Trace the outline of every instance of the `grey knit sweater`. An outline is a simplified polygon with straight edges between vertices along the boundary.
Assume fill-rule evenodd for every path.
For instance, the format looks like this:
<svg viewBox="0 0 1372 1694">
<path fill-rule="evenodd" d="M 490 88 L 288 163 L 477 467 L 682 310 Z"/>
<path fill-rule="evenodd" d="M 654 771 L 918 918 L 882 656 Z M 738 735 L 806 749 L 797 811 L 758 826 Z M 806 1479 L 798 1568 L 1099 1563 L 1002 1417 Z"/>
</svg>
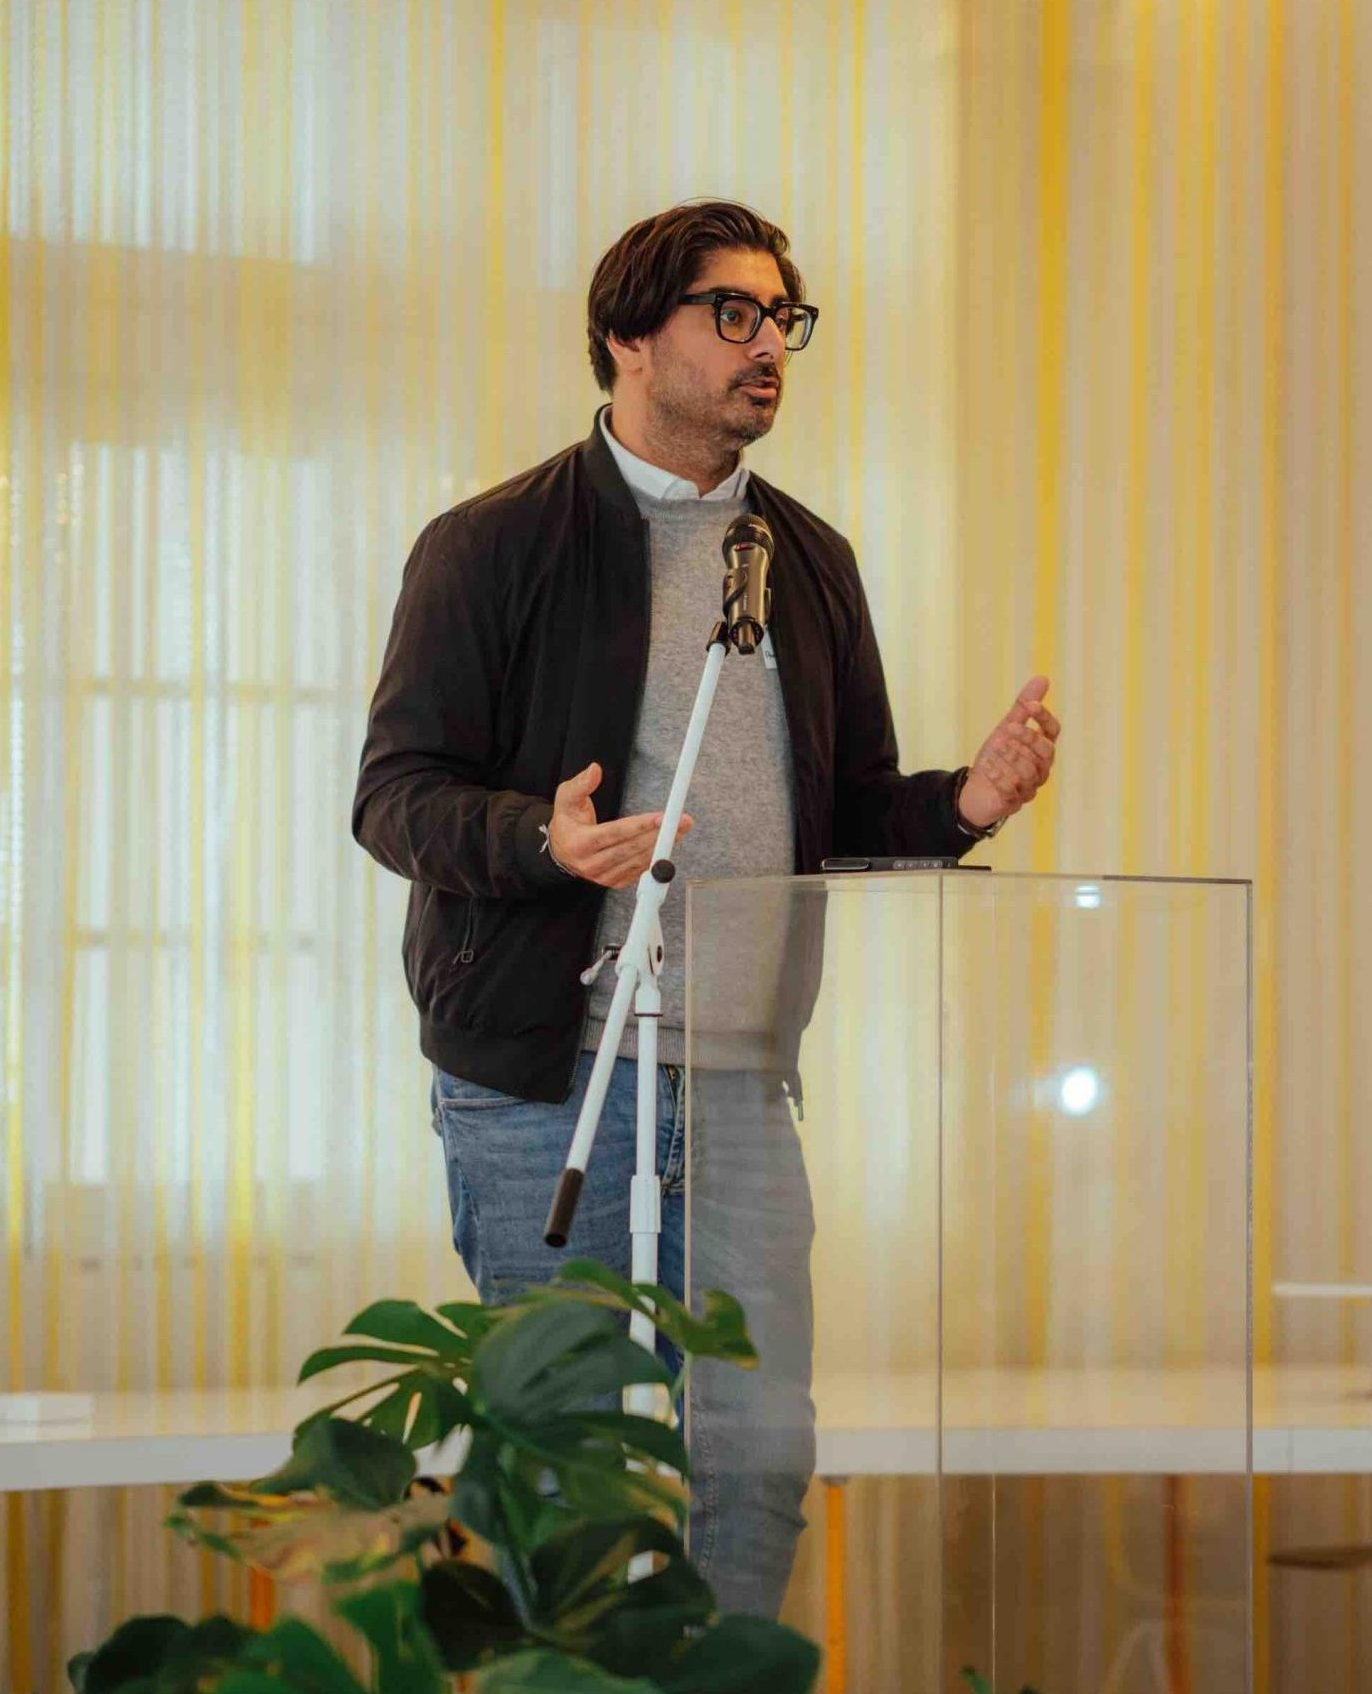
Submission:
<svg viewBox="0 0 1372 1694">
<path fill-rule="evenodd" d="M 685 807 L 695 824 L 674 851 L 679 877 L 669 891 L 662 915 L 666 961 L 658 1056 L 661 1063 L 685 1062 L 685 879 L 789 874 L 794 868 L 793 810 L 790 751 L 778 673 L 758 654 L 728 653 Z M 662 809 L 666 801 L 705 663 L 707 638 L 720 612 L 723 565 L 721 543 L 728 525 L 747 508 L 746 500 L 659 500 L 635 490 L 635 498 L 649 523 L 652 602 L 647 678 L 620 810 L 624 817 Z M 697 954 L 697 1023 L 724 1033 L 739 1023 L 729 986 L 740 979 L 716 948 L 712 958 Z M 634 905 L 633 887 L 607 894 L 595 951 L 625 938 Z M 617 978 L 607 965 L 592 991 L 585 1046 L 598 1047 Z M 632 1012 L 619 1053 L 630 1058 L 638 1051 Z"/>
</svg>

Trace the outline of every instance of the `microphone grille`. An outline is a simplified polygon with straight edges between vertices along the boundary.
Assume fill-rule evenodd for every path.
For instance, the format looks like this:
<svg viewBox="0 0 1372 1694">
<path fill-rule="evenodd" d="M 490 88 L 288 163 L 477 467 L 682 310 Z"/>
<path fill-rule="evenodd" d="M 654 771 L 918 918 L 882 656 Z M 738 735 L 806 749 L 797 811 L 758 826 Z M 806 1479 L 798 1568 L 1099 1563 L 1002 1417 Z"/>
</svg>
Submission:
<svg viewBox="0 0 1372 1694">
<path fill-rule="evenodd" d="M 757 547 L 763 550 L 770 561 L 774 551 L 774 539 L 770 527 L 763 518 L 753 514 L 744 513 L 737 518 L 727 527 L 723 542 L 723 552 L 727 559 L 735 549 L 743 547 Z"/>
</svg>

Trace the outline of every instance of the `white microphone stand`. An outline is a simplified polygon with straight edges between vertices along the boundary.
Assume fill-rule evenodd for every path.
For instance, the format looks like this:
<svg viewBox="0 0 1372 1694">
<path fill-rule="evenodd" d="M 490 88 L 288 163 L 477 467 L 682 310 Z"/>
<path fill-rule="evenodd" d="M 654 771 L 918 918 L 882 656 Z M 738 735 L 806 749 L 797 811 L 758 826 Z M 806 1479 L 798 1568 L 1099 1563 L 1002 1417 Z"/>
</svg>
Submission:
<svg viewBox="0 0 1372 1694">
<path fill-rule="evenodd" d="M 677 870 L 671 856 L 726 654 L 731 645 L 749 655 L 764 638 L 771 598 L 766 578 L 772 551 L 771 532 L 760 518 L 732 524 L 724 542 L 729 567 L 724 580 L 723 615 L 710 634 L 704 668 L 648 870 L 640 876 L 628 934 L 622 946 L 609 948 L 581 977 L 588 986 L 613 956 L 618 978 L 569 1151 L 545 1225 L 545 1243 L 554 1248 L 565 1247 L 632 1001 L 637 1019 L 636 1165 L 630 1192 L 631 1281 L 657 1283 L 661 1224 L 661 1191 L 656 1165 L 656 1099 L 658 1036 L 664 951 L 660 912 Z M 653 1416 L 656 1397 L 653 1383 L 629 1384 L 622 1399 L 627 1412 Z M 630 1337 L 650 1352 L 655 1351 L 656 1331 L 651 1316 L 635 1310 L 630 1319 Z M 630 1560 L 629 1579 L 640 1580 L 652 1572 L 652 1554 L 639 1554 Z"/>
<path fill-rule="evenodd" d="M 545 1242 L 555 1248 L 565 1247 L 631 1003 L 638 1021 L 636 1166 L 630 1193 L 631 1277 L 634 1282 L 657 1282 L 661 1217 L 660 1187 L 656 1165 L 656 1106 L 658 1025 L 661 1014 L 660 974 L 665 962 L 660 913 L 677 869 L 670 857 L 729 645 L 748 655 L 763 639 L 771 601 L 765 573 L 770 562 L 771 536 L 759 519 L 752 519 L 755 535 L 743 543 L 724 583 L 724 615 L 710 635 L 705 665 L 649 867 L 638 880 L 635 905 L 627 937 L 619 948 L 609 948 L 581 978 L 588 984 L 613 956 L 618 979 L 566 1162 L 545 1226 Z M 652 1383 L 626 1389 L 625 1409 L 651 1416 L 655 1397 Z M 636 1312 L 631 1317 L 630 1336 L 650 1351 L 655 1348 L 655 1327 L 650 1316 Z M 759 531 L 765 538 L 765 549 L 754 539 Z"/>
</svg>

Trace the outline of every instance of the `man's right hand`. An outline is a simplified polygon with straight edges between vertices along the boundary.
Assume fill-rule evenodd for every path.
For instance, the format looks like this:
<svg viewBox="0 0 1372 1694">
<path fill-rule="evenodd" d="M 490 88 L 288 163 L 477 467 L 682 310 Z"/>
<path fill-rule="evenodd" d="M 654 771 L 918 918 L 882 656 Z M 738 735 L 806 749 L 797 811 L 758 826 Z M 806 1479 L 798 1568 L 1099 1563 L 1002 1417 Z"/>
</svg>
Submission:
<svg viewBox="0 0 1372 1694">
<path fill-rule="evenodd" d="M 549 848 L 556 862 L 568 872 L 609 889 L 632 886 L 648 867 L 664 813 L 642 814 L 598 824 L 592 796 L 602 780 L 603 770 L 595 761 L 556 788 L 548 832 Z M 675 839 L 679 840 L 692 826 L 692 819 L 684 813 Z"/>
</svg>

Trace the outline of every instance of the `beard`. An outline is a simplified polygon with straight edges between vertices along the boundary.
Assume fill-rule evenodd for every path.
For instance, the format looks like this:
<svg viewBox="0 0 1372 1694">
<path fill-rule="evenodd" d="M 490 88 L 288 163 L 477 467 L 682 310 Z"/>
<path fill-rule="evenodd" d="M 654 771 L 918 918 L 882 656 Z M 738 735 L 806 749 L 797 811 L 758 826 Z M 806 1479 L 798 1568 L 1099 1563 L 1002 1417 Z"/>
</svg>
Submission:
<svg viewBox="0 0 1372 1694">
<path fill-rule="evenodd" d="M 738 380 L 723 389 L 708 387 L 696 373 L 676 363 L 657 367 L 646 392 L 655 432 L 668 440 L 715 440 L 723 450 L 735 452 L 765 436 L 774 425 L 782 394 L 782 372 L 774 370 L 778 386 L 770 400 L 747 393 Z"/>
</svg>

